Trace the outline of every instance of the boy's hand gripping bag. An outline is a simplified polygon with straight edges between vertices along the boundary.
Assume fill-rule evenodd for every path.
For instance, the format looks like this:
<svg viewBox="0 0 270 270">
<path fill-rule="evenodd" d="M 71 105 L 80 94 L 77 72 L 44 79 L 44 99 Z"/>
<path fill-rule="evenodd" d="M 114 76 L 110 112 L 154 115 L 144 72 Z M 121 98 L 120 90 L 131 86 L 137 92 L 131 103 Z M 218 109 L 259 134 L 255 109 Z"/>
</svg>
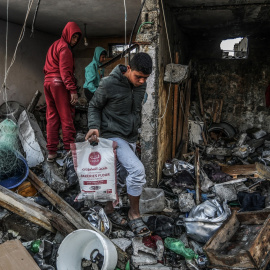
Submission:
<svg viewBox="0 0 270 270">
<path fill-rule="evenodd" d="M 99 138 L 99 142 L 96 146 L 91 145 L 88 141 L 76 143 L 71 144 L 71 149 L 73 158 L 74 166 L 78 176 L 80 185 L 81 193 L 77 196 L 77 200 L 83 200 L 85 199 L 103 201 L 115 201 L 117 198 L 117 185 L 116 162 L 116 151 L 117 143 L 113 141 L 102 138 Z"/>
</svg>

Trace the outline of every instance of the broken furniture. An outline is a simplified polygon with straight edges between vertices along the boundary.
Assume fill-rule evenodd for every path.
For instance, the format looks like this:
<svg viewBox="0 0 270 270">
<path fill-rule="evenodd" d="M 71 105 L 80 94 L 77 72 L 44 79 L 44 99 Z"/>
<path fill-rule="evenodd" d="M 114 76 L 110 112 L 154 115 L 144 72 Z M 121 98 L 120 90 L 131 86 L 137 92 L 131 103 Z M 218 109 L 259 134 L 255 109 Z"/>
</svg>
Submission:
<svg viewBox="0 0 270 270">
<path fill-rule="evenodd" d="M 265 269 L 270 259 L 270 244 L 269 240 L 270 236 L 270 212 L 264 211 L 259 211 L 255 212 L 251 212 L 239 213 L 233 212 L 232 216 L 225 222 L 206 244 L 204 248 L 210 263 L 210 268 L 233 269 L 258 269 L 262 270 Z"/>
<path fill-rule="evenodd" d="M 21 243 L 19 240 L 12 240 L 4 243 L 0 245 L 0 270 L 38 270 L 40 269 L 34 260 L 26 249 Z"/>
</svg>

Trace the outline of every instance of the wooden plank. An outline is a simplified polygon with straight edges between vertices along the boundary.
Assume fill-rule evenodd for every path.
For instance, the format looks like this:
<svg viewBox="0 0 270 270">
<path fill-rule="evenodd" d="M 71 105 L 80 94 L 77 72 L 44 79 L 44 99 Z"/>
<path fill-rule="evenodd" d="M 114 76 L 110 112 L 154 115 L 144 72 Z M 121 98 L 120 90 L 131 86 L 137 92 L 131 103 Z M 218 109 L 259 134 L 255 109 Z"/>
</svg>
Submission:
<svg viewBox="0 0 270 270">
<path fill-rule="evenodd" d="M 232 215 L 219 229 L 206 244 L 203 248 L 208 256 L 211 267 L 226 269 L 257 269 L 264 270 L 270 261 L 270 244 L 269 240 L 270 236 L 270 211 L 261 211 L 237 213 L 234 211 Z M 248 236 L 242 231 L 249 225 L 254 227 L 254 233 L 249 234 L 249 239 L 245 242 L 240 240 L 239 245 L 237 241 L 239 241 L 238 237 L 242 238 Z M 232 254 L 231 246 L 236 250 Z"/>
<path fill-rule="evenodd" d="M 70 225 L 64 217 L 44 207 L 39 205 L 34 202 L 27 199 L 1 186 L 0 187 L 0 205 L 5 208 L 14 213 L 42 227 L 51 232 L 56 232 L 55 227 L 61 234 L 66 235 L 74 230 L 74 226 Z"/>
<path fill-rule="evenodd" d="M 252 175 L 256 173 L 257 173 L 256 165 L 254 164 L 250 164 L 246 165 L 241 165 L 223 166 L 221 167 L 222 171 L 223 172 L 230 175 L 234 176 L 235 175 Z"/>
<path fill-rule="evenodd" d="M 176 145 L 177 127 L 177 123 L 178 109 L 178 92 L 179 84 L 175 84 L 174 89 L 174 97 L 173 114 L 173 132 L 172 149 L 172 158 L 174 158 L 175 157 Z M 175 64 L 178 64 L 179 62 L 179 54 L 180 53 L 176 52 L 175 60 Z"/>
<path fill-rule="evenodd" d="M 198 82 L 198 92 L 200 104 L 201 114 L 203 118 L 204 126 L 205 129 L 207 129 L 207 125 L 204 112 L 202 97 L 201 93 L 201 89 L 200 82 Z M 204 143 L 204 145 L 207 145 L 207 141 L 208 139 L 204 131 L 202 129 L 202 136 Z"/>
<path fill-rule="evenodd" d="M 232 215 L 227 219 L 215 233 L 208 241 L 203 248 L 207 254 L 208 250 L 217 251 L 221 249 L 234 234 L 237 230 L 240 224 L 236 216 L 236 211 L 233 211 Z"/>
<path fill-rule="evenodd" d="M 261 216 L 259 212 L 259 214 L 255 220 L 260 220 L 263 224 L 263 226 L 256 237 L 256 238 L 249 249 L 249 252 L 253 260 L 255 265 L 259 268 L 262 269 L 266 267 L 269 261 L 269 256 L 267 256 L 270 252 L 270 241 L 269 243 L 270 235 L 270 219 L 269 212 L 262 212 Z M 266 218 L 263 222 L 262 218 L 265 217 L 265 213 L 267 215 L 268 213 L 268 218 Z M 248 217 L 252 215 L 254 216 L 257 214 L 255 213 L 245 215 Z M 251 220 L 249 224 L 252 224 Z"/>
<path fill-rule="evenodd" d="M 216 121 L 216 123 L 220 123 L 221 119 L 222 110 L 223 106 L 223 101 L 224 103 L 223 99 L 221 99 L 219 105 L 219 109 Z"/>
<path fill-rule="evenodd" d="M 177 123 L 177 135 L 176 144 L 177 148 L 178 148 L 181 141 L 182 136 L 183 124 L 183 120 L 184 112 L 183 114 L 184 102 L 184 91 L 181 87 L 179 98 L 178 116 Z"/>
<path fill-rule="evenodd" d="M 187 85 L 186 97 L 185 100 L 186 101 L 185 106 L 185 111 L 183 127 L 183 136 L 182 134 L 183 147 L 181 152 L 181 156 L 186 153 L 187 153 L 188 145 L 188 126 L 189 112 L 190 104 L 191 88 L 191 84 L 192 80 L 190 78 Z"/>
<path fill-rule="evenodd" d="M 198 82 L 198 93 L 199 97 L 200 107 L 202 117 L 204 117 L 204 111 L 202 97 L 201 93 L 201 89 L 200 82 Z"/>
<path fill-rule="evenodd" d="M 39 90 L 37 90 L 34 95 L 34 96 L 29 105 L 27 108 L 27 111 L 31 113 L 33 113 L 36 106 L 37 105 L 42 94 Z"/>
<path fill-rule="evenodd" d="M 262 178 L 265 179 L 270 180 L 270 167 L 268 166 L 266 166 L 260 163 L 256 162 L 255 164 L 257 172 L 257 173 L 261 179 Z"/>
<path fill-rule="evenodd" d="M 241 223 L 242 224 L 263 224 L 270 214 L 270 208 L 269 211 L 265 210 L 259 211 L 250 211 L 237 213 L 237 218 Z"/>
<path fill-rule="evenodd" d="M 87 229 L 92 230 L 98 233 L 103 237 L 109 240 L 109 238 L 92 225 L 78 212 L 66 202 L 47 185 L 43 182 L 42 182 L 30 169 L 28 179 L 42 195 L 50 201 L 52 205 L 56 207 L 67 219 L 70 222 L 78 229 Z M 117 265 L 120 269 L 124 269 L 126 264 L 130 257 L 116 245 L 114 244 L 117 250 L 118 254 L 118 261 Z"/>
<path fill-rule="evenodd" d="M 213 116 L 213 122 L 216 123 L 218 110 L 219 108 L 219 100 L 214 99 L 216 100 L 213 101 L 214 103 L 213 107 L 214 105 L 214 110 L 213 113 L 214 111 Z"/>
<path fill-rule="evenodd" d="M 196 205 L 199 205 L 201 203 L 200 198 L 201 198 L 200 181 L 200 166 L 199 153 L 199 149 L 197 146 L 195 153 L 195 170 L 196 186 Z"/>
</svg>

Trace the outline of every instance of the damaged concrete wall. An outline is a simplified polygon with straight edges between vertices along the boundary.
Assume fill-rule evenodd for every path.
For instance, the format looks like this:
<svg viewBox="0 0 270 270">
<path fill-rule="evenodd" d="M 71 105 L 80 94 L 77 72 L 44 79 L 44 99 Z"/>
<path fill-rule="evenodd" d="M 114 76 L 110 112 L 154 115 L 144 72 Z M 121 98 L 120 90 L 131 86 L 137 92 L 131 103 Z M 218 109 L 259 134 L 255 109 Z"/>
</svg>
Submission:
<svg viewBox="0 0 270 270">
<path fill-rule="evenodd" d="M 270 114 L 265 105 L 265 91 L 270 81 L 270 59 L 268 51 L 270 41 L 266 39 L 253 39 L 249 37 L 249 54 L 248 59 L 221 59 L 221 51 L 219 47 L 221 40 L 214 42 L 212 48 L 210 42 L 204 46 L 200 43 L 201 47 L 194 47 L 193 54 L 193 76 L 195 80 L 193 84 L 193 92 L 197 99 L 196 81 L 200 81 L 203 101 L 218 99 L 223 99 L 224 103 L 221 118 L 222 121 L 226 121 L 233 125 L 241 131 L 244 131 L 249 128 L 256 127 L 261 128 L 268 132 L 270 131 Z"/>
<path fill-rule="evenodd" d="M 165 66 L 171 62 L 168 45 L 167 37 L 162 12 L 162 8 L 158 0 L 147 0 L 145 4 L 141 17 L 142 23 L 148 21 L 154 24 L 144 24 L 140 32 L 137 36 L 136 40 L 146 44 L 141 46 L 141 50 L 150 54 L 153 60 L 154 68 L 152 73 L 147 82 L 147 87 L 148 99 L 143 107 L 142 118 L 141 149 L 143 163 L 147 164 L 146 169 L 147 180 L 149 186 L 154 186 L 160 179 L 164 162 L 171 158 L 172 140 L 172 109 L 173 85 L 169 91 L 169 84 L 163 84 Z M 180 63 L 185 63 L 187 59 L 186 47 L 182 33 L 176 27 L 175 19 L 169 9 L 165 6 L 165 12 L 172 57 L 172 61 L 175 62 L 175 52 L 178 51 L 180 56 Z"/>
<path fill-rule="evenodd" d="M 47 51 L 49 47 L 57 38 L 57 37 L 35 30 L 34 36 L 30 38 L 31 30 L 26 29 L 23 40 L 18 47 L 16 59 L 9 73 L 7 81 L 8 92 L 8 100 L 13 100 L 19 102 L 25 106 L 27 106 L 31 100 L 36 90 L 38 90 L 43 93 L 43 83 L 44 79 L 43 68 Z M 21 26 L 16 24 L 9 23 L 8 48 L 8 53 L 7 64 L 9 67 L 21 30 Z M 0 67 L 0 80 L 1 86 L 4 81 L 5 67 L 6 43 L 6 22 L 1 20 L 0 21 L 0 59 L 2 59 Z M 3 104 L 3 96 L 1 92 L 0 97 L 0 104 Z M 44 95 L 42 95 L 41 102 L 44 101 Z"/>
</svg>

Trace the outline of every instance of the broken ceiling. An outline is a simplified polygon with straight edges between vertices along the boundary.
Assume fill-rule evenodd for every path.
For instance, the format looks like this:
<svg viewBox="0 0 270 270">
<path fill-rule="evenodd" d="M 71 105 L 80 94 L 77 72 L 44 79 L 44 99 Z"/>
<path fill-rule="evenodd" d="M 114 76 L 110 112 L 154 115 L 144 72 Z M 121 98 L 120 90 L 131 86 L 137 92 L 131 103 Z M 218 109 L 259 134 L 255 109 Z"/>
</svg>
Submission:
<svg viewBox="0 0 270 270">
<path fill-rule="evenodd" d="M 166 2 L 169 6 L 171 10 L 175 15 L 179 26 L 184 32 L 190 36 L 199 38 L 214 39 L 218 38 L 223 39 L 249 36 L 264 37 L 269 34 L 270 25 L 269 21 L 270 15 L 270 1 L 258 1 L 260 0 L 245 1 L 241 0 L 237 1 L 232 0 L 220 1 L 214 1 L 208 0 L 204 1 L 196 0 L 191 1 L 185 0 L 167 0 Z"/>
</svg>

